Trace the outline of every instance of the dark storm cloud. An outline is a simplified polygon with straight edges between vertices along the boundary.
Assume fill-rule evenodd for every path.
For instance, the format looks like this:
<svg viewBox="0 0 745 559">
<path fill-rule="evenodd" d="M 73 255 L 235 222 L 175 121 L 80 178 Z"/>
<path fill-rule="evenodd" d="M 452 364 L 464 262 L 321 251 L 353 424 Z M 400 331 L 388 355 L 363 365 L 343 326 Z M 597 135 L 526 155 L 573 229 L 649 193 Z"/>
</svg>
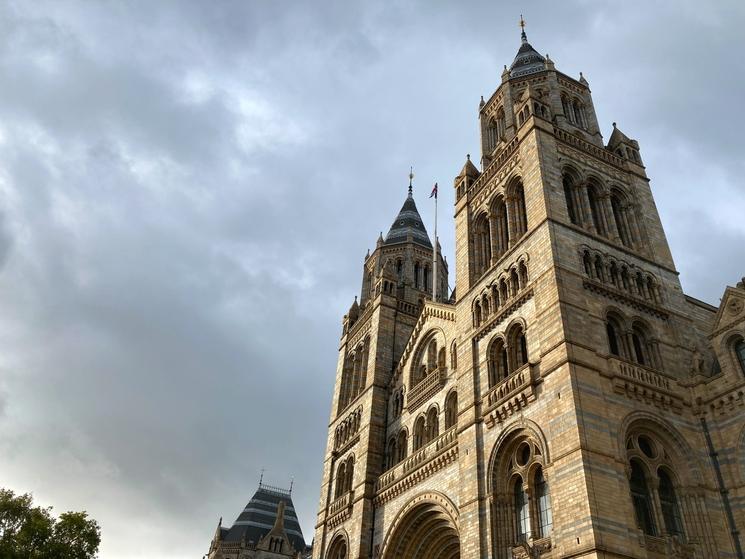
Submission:
<svg viewBox="0 0 745 559">
<path fill-rule="evenodd" d="M 105 557 L 201 556 L 219 515 L 230 522 L 254 490 L 262 466 L 273 483 L 285 484 L 295 475 L 295 500 L 308 542 L 312 539 L 340 323 L 359 286 L 363 255 L 387 229 L 403 201 L 409 164 L 414 163 L 419 206 L 431 232 L 432 211 L 424 196 L 432 181 L 440 181 L 443 207 L 453 202 L 447 185 L 479 142 L 476 115 L 479 95 L 490 95 L 518 47 L 517 10 L 509 4 L 425 2 L 256 2 L 9 3 L 0 8 L 0 455 L 3 483 L 61 509 L 86 508 L 103 523 Z M 723 1 L 703 12 L 695 2 L 603 4 L 580 2 L 525 2 L 531 42 L 567 73 L 589 77 L 603 131 L 614 121 L 639 142 L 686 291 L 712 302 L 742 275 L 744 171 L 737 134 L 744 122 L 738 107 L 743 96 L 742 5 Z M 444 249 L 452 263 L 452 223 L 444 211 L 440 227 Z"/>
</svg>

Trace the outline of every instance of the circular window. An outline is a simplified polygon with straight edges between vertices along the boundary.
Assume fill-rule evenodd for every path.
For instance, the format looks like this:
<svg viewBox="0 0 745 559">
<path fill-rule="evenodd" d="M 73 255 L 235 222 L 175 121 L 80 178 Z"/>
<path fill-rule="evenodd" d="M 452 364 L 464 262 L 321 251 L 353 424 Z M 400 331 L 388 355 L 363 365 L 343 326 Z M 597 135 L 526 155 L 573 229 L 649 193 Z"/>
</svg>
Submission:
<svg viewBox="0 0 745 559">
<path fill-rule="evenodd" d="M 531 454 L 531 449 L 529 443 L 523 442 L 518 448 L 516 454 L 516 461 L 519 466 L 526 466 L 530 460 Z"/>
<path fill-rule="evenodd" d="M 637 440 L 638 446 L 643 454 L 650 458 L 654 458 L 655 455 L 654 446 L 651 440 L 645 436 L 639 436 Z"/>
</svg>

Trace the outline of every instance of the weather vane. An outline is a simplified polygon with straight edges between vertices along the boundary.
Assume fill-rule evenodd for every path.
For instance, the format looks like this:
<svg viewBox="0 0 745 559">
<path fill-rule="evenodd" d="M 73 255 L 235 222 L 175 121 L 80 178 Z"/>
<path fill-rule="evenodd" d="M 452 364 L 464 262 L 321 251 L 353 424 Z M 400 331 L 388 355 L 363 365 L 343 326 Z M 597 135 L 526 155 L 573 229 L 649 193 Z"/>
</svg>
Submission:
<svg viewBox="0 0 745 559">
<path fill-rule="evenodd" d="M 521 29 L 521 37 L 523 40 L 527 40 L 527 37 L 525 31 L 526 22 L 525 21 L 522 14 L 520 16 L 520 20 L 519 25 Z"/>
<path fill-rule="evenodd" d="M 410 168 L 409 181 L 409 185 L 408 190 L 409 188 L 409 194 L 412 194 L 412 183 L 414 176 L 413 170 L 413 166 L 411 167 Z"/>
</svg>

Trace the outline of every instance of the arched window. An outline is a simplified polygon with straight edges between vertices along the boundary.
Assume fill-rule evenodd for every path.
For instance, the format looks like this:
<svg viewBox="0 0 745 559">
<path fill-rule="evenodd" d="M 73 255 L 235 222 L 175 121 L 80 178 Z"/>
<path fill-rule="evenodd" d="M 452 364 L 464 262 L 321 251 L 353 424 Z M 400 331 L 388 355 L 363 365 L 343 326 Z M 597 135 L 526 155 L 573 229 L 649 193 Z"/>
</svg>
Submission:
<svg viewBox="0 0 745 559">
<path fill-rule="evenodd" d="M 414 266 L 414 282 L 415 288 L 420 288 L 421 284 L 421 267 L 419 262 L 416 262 Z"/>
<path fill-rule="evenodd" d="M 456 425 L 457 421 L 457 392 L 453 390 L 448 396 L 445 403 L 445 429 L 447 430 Z"/>
<path fill-rule="evenodd" d="M 453 370 L 457 370 L 457 344 L 454 340 L 451 346 L 451 367 Z"/>
<path fill-rule="evenodd" d="M 425 265 L 423 269 L 423 274 L 422 289 L 425 291 L 429 291 L 430 285 L 430 273 L 429 266 Z"/>
<path fill-rule="evenodd" d="M 608 236 L 602 218 L 602 210 L 600 197 L 597 186 L 590 184 L 587 191 L 590 205 L 591 215 L 594 227 L 598 234 L 605 236 Z"/>
<path fill-rule="evenodd" d="M 561 99 L 563 112 L 566 118 L 571 122 L 573 122 L 573 115 L 571 110 L 570 109 L 570 105 L 569 101 L 566 96 L 562 95 Z"/>
<path fill-rule="evenodd" d="M 535 476 L 534 487 L 537 504 L 538 536 L 545 537 L 550 534 L 552 527 L 552 511 L 551 507 L 549 486 L 544 477 L 542 468 L 538 467 Z"/>
<path fill-rule="evenodd" d="M 528 270 L 526 265 L 524 261 L 521 261 L 519 265 L 519 273 L 520 287 L 525 288 L 528 283 Z"/>
<path fill-rule="evenodd" d="M 396 265 L 397 277 L 399 281 L 403 280 L 403 263 L 401 259 L 396 260 Z"/>
<path fill-rule="evenodd" d="M 514 296 L 519 292 L 520 288 L 520 284 L 518 274 L 514 267 L 510 272 L 510 284 L 511 294 Z"/>
<path fill-rule="evenodd" d="M 347 559 L 347 548 L 346 541 L 342 537 L 338 537 L 332 544 L 329 551 L 328 559 Z"/>
<path fill-rule="evenodd" d="M 494 216 L 496 230 L 495 231 L 497 258 L 499 258 L 509 249 L 509 233 L 507 207 L 503 197 L 499 195 L 492 204 L 492 212 Z"/>
<path fill-rule="evenodd" d="M 523 480 L 518 476 L 516 476 L 514 487 L 514 503 L 516 523 L 516 533 L 518 541 L 526 541 L 530 536 L 531 529 L 530 522 L 530 513 L 529 502 L 523 486 Z"/>
<path fill-rule="evenodd" d="M 477 301 L 474 306 L 474 325 L 478 327 L 481 323 L 482 319 L 481 304 Z"/>
<path fill-rule="evenodd" d="M 653 359 L 652 348 L 649 335 L 645 327 L 638 322 L 633 325 L 631 338 L 633 346 L 632 351 L 634 361 L 641 365 L 648 366 L 654 366 L 655 364 Z"/>
<path fill-rule="evenodd" d="M 660 500 L 661 510 L 667 533 L 671 535 L 682 535 L 683 532 L 679 506 L 674 486 L 670 477 L 664 469 L 660 468 L 658 471 L 659 485 L 658 491 Z"/>
<path fill-rule="evenodd" d="M 579 219 L 574 197 L 574 186 L 573 181 L 569 175 L 564 175 L 563 180 L 563 185 L 565 198 L 569 219 L 572 224 L 579 224 Z"/>
<path fill-rule="evenodd" d="M 741 338 L 735 343 L 734 347 L 735 353 L 741 369 L 743 374 L 745 374 L 745 341 Z"/>
<path fill-rule="evenodd" d="M 604 266 L 602 259 L 600 255 L 596 255 L 594 265 L 595 277 L 600 281 L 605 281 L 605 277 Z"/>
<path fill-rule="evenodd" d="M 489 350 L 488 361 L 489 383 L 490 387 L 494 386 L 507 377 L 508 371 L 508 361 L 506 348 L 504 342 L 501 338 L 497 338 L 492 343 Z"/>
<path fill-rule="evenodd" d="M 399 463 L 405 459 L 407 455 L 407 451 L 408 439 L 407 432 L 404 428 L 398 433 L 397 448 L 397 463 Z"/>
<path fill-rule="evenodd" d="M 441 347 L 438 352 L 438 368 L 443 369 L 447 368 L 446 367 L 446 352 L 445 347 Z"/>
<path fill-rule="evenodd" d="M 335 497 L 337 498 L 344 494 L 347 476 L 346 475 L 346 462 L 342 462 L 339 466 L 337 470 Z"/>
<path fill-rule="evenodd" d="M 625 246 L 632 247 L 632 240 L 626 219 L 624 205 L 619 195 L 615 192 L 610 196 L 611 207 L 614 218 L 621 241 Z"/>
<path fill-rule="evenodd" d="M 499 283 L 500 300 L 504 303 L 505 302 L 509 299 L 509 291 L 508 289 L 506 279 L 502 278 Z"/>
<path fill-rule="evenodd" d="M 491 239 L 490 222 L 486 213 L 484 213 L 477 218 L 475 225 L 474 252 L 474 261 L 475 265 L 474 269 L 477 276 L 483 274 L 489 267 L 491 263 Z"/>
<path fill-rule="evenodd" d="M 613 262 L 610 267 L 610 278 L 611 282 L 615 287 L 620 288 L 620 280 L 618 268 L 617 263 Z"/>
<path fill-rule="evenodd" d="M 397 450 L 397 441 L 395 437 L 390 439 L 388 446 L 388 461 L 387 468 L 392 468 L 397 462 L 398 453 Z"/>
<path fill-rule="evenodd" d="M 418 450 L 424 445 L 426 440 L 425 435 L 425 419 L 422 415 L 415 421 L 414 432 L 414 450 Z"/>
<path fill-rule="evenodd" d="M 516 237 L 519 238 L 527 232 L 527 220 L 525 199 L 524 188 L 522 182 L 519 182 L 515 188 L 514 212 L 515 230 Z"/>
<path fill-rule="evenodd" d="M 657 534 L 653 516 L 652 500 L 648 485 L 643 468 L 636 460 L 632 460 L 631 465 L 630 488 L 637 524 L 646 534 L 653 535 Z"/>
<path fill-rule="evenodd" d="M 505 134 L 506 128 L 506 122 L 504 108 L 500 107 L 497 112 L 496 124 L 497 130 L 497 139 L 503 139 Z"/>
<path fill-rule="evenodd" d="M 436 438 L 439 434 L 439 416 L 438 411 L 436 407 L 431 407 L 427 414 L 426 433 L 426 443 Z"/>
<path fill-rule="evenodd" d="M 613 317 L 608 317 L 606 324 L 606 329 L 610 354 L 620 357 L 623 356 L 621 338 L 621 330 L 619 322 Z"/>
<path fill-rule="evenodd" d="M 509 374 L 511 374 L 527 363 L 528 359 L 527 350 L 527 343 L 524 331 L 521 325 L 515 325 L 511 330 L 508 340 L 509 358 L 508 362 L 510 366 Z"/>
<path fill-rule="evenodd" d="M 593 270 L 592 259 L 590 255 L 589 251 L 585 251 L 583 255 L 583 264 L 585 272 L 588 277 L 593 277 Z"/>
</svg>

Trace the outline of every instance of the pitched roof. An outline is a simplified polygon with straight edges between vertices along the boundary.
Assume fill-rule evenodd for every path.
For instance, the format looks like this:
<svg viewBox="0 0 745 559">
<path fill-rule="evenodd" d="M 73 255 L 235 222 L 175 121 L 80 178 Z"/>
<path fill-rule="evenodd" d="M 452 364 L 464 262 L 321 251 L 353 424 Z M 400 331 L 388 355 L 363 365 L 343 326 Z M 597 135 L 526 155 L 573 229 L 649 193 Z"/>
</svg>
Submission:
<svg viewBox="0 0 745 559">
<path fill-rule="evenodd" d="M 411 190 L 410 191 L 400 211 L 386 236 L 384 244 L 388 245 L 407 241 L 410 234 L 413 241 L 427 248 L 432 248 L 432 244 L 417 208 Z"/>
<path fill-rule="evenodd" d="M 241 541 L 244 537 L 247 542 L 258 543 L 260 539 L 271 531 L 276 521 L 279 503 L 284 501 L 284 527 L 288 538 L 297 552 L 305 549 L 305 543 L 292 500 L 291 492 L 261 484 L 254 495 L 223 538 L 227 542 Z"/>
</svg>

